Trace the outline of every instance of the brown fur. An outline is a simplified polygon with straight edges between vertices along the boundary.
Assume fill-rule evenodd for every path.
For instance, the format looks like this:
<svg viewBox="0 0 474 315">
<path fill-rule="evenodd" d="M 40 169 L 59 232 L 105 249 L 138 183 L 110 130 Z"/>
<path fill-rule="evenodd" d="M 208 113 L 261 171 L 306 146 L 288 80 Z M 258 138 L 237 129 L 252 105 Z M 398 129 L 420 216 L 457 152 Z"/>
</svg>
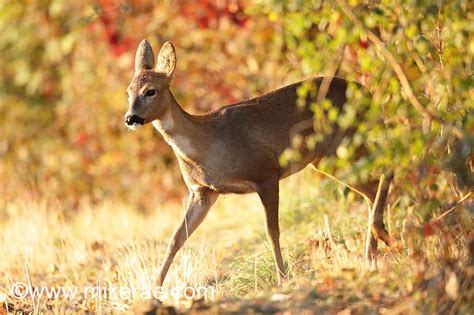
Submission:
<svg viewBox="0 0 474 315">
<path fill-rule="evenodd" d="M 178 250 L 202 221 L 219 194 L 232 193 L 248 193 L 257 192 L 261 199 L 265 212 L 267 234 L 273 249 L 279 281 L 285 275 L 279 242 L 278 209 L 279 191 L 279 180 L 297 172 L 310 163 L 316 165 L 322 157 L 334 155 L 337 147 L 344 137 L 352 134 L 354 129 L 342 130 L 336 125 L 332 125 L 332 132 L 313 151 L 304 146 L 300 147 L 301 159 L 284 167 L 280 166 L 279 159 L 284 150 L 291 147 L 292 137 L 297 134 L 305 136 L 313 134 L 313 112 L 308 108 L 312 100 L 308 98 L 305 108 L 298 108 L 296 91 L 302 82 L 295 83 L 255 98 L 223 107 L 213 112 L 200 116 L 190 115 L 183 110 L 176 101 L 169 87 L 176 62 L 175 50 L 168 41 L 158 56 L 159 61 L 156 70 L 150 70 L 149 59 L 150 45 L 146 42 L 140 45 L 137 52 L 138 68 L 128 89 L 130 106 L 125 118 L 135 115 L 144 119 L 145 124 L 152 122 L 165 139 L 171 146 L 176 154 L 184 180 L 190 193 L 186 216 L 170 241 L 158 284 L 162 284 L 172 260 Z M 331 100 L 333 105 L 341 109 L 347 100 L 345 95 L 347 81 L 333 77 L 325 97 Z M 371 200 L 375 200 L 374 185 L 359 186 L 367 192 Z M 316 78 L 312 80 L 317 90 L 324 78 Z M 144 95 L 150 89 L 156 90 L 156 94 L 150 98 Z M 139 59 L 148 57 L 148 62 Z"/>
</svg>

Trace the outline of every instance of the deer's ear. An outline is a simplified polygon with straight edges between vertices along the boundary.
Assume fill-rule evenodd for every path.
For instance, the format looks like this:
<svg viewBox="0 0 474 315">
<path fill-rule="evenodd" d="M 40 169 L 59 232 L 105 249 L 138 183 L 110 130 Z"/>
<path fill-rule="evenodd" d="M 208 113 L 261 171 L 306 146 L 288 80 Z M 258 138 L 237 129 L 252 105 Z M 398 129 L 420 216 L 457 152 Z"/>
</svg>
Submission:
<svg viewBox="0 0 474 315">
<path fill-rule="evenodd" d="M 155 71 L 159 72 L 164 73 L 169 77 L 172 77 L 174 71 L 176 66 L 176 57 L 175 50 L 172 43 L 169 41 L 164 43 L 159 53 L 157 60 L 157 64 L 155 70 Z"/>
<path fill-rule="evenodd" d="M 143 39 L 138 46 L 135 58 L 135 74 L 136 74 L 142 70 L 149 69 L 153 69 L 154 63 L 154 54 L 151 46 L 149 42 L 145 39 Z"/>
</svg>

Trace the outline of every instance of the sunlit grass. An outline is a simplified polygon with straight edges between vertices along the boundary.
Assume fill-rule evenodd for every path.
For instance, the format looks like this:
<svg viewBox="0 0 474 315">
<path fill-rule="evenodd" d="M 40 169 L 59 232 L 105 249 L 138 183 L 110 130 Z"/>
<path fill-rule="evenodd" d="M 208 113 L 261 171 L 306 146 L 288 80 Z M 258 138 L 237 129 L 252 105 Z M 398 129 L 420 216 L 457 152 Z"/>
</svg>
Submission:
<svg viewBox="0 0 474 315">
<path fill-rule="evenodd" d="M 381 246 L 381 254 L 376 265 L 368 266 L 362 257 L 367 211 L 365 203 L 358 197 L 345 193 L 343 188 L 316 176 L 310 169 L 283 182 L 281 188 L 281 243 L 289 277 L 282 287 L 275 288 L 276 281 L 272 256 L 264 232 L 262 207 L 256 195 L 239 196 L 231 195 L 221 196 L 206 220 L 178 254 L 172 265 L 165 284 L 166 288 L 207 286 L 214 289 L 218 300 L 225 301 L 233 297 L 248 298 L 280 298 L 275 292 L 293 296 L 323 310 L 351 308 L 363 311 L 378 303 L 413 313 L 423 297 L 415 297 L 401 308 L 399 298 L 408 299 L 422 274 L 428 259 L 432 259 L 430 272 L 435 275 L 442 267 L 442 262 L 435 259 L 448 253 L 462 263 L 467 254 L 462 246 L 465 239 L 461 231 L 448 240 L 436 236 L 423 240 L 408 230 L 404 236 L 406 242 L 417 242 L 422 258 L 416 263 L 408 254 L 408 250 L 396 251 Z M 119 287 L 140 288 L 152 286 L 157 276 L 168 240 L 184 213 L 181 204 L 170 203 L 146 212 L 136 210 L 135 206 L 107 202 L 97 205 L 85 206 L 76 211 L 60 208 L 57 203 L 37 202 L 5 204 L 1 210 L 0 231 L 0 284 L 4 295 L 15 281 L 31 282 L 32 286 L 88 286 L 98 284 Z M 92 311 L 105 310 L 124 311 L 144 302 L 142 297 L 119 298 L 110 296 L 99 300 L 91 300 L 83 296 L 73 301 L 43 301 L 43 305 L 51 305 L 50 310 L 60 312 L 65 305 L 71 309 Z M 190 301 L 167 296 L 164 303 L 185 308 L 191 306 Z M 10 301 L 10 306 L 20 305 L 27 310 L 33 310 L 31 301 Z M 277 302 L 290 309 L 297 307 L 286 298 Z M 394 216 L 385 220 L 395 227 L 400 225 Z M 397 238 L 403 232 L 395 228 L 393 233 Z"/>
</svg>

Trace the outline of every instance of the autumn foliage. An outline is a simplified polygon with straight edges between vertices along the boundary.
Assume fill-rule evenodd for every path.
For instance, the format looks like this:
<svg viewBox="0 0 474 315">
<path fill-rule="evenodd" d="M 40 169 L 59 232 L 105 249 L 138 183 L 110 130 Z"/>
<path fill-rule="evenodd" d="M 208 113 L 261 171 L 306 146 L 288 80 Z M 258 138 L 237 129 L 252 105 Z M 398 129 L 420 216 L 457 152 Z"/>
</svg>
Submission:
<svg viewBox="0 0 474 315">
<path fill-rule="evenodd" d="M 473 2 L 468 0 L 439 1 L 417 0 L 392 1 L 334 0 L 277 1 L 227 0 L 172 1 L 118 0 L 83 1 L 44 0 L 40 1 L 3 1 L 0 5 L 0 230 L 9 231 L 10 222 L 47 221 L 50 208 L 57 209 L 51 222 L 61 226 L 61 217 L 70 215 L 84 225 L 99 209 L 108 222 L 117 204 L 127 205 L 133 213 L 119 213 L 116 225 L 120 226 L 132 216 L 140 227 L 148 223 L 139 214 L 149 215 L 166 202 L 180 205 L 186 192 L 173 153 L 151 126 L 132 133 L 124 126 L 123 117 L 127 108 L 126 88 L 132 78 L 135 48 L 143 38 L 149 39 L 156 52 L 163 42 L 172 40 L 177 51 L 177 66 L 172 85 L 173 94 L 188 112 L 199 114 L 317 75 L 339 76 L 362 84 L 364 89 L 349 88 L 345 112 L 337 112 L 327 100 L 314 105 L 314 124 L 320 132 L 309 140 L 314 144 L 321 140 L 331 122 L 358 126 L 352 141 L 344 140 L 337 152 L 337 158 L 325 159 L 319 164 L 323 170 L 332 171 L 343 181 L 365 180 L 388 170 L 394 171 L 395 177 L 389 200 L 387 219 L 391 234 L 400 244 L 399 248 L 383 250 L 390 269 L 376 275 L 354 263 L 359 258 L 347 240 L 362 242 L 352 210 L 353 195 L 341 189 L 327 198 L 328 183 L 321 180 L 321 197 L 302 202 L 282 215 L 283 226 L 296 228 L 294 243 L 297 249 L 288 250 L 297 279 L 306 281 L 308 270 L 336 270 L 337 276 L 312 274 L 311 286 L 318 286 L 305 296 L 335 306 L 333 297 L 346 306 L 361 296 L 359 291 L 348 297 L 347 286 L 363 285 L 365 297 L 385 311 L 391 307 L 403 314 L 407 306 L 427 313 L 472 310 L 472 297 L 474 153 Z M 265 254 L 253 257 L 232 262 L 240 272 L 221 277 L 236 294 L 249 294 L 272 282 Z M 317 231 L 315 220 L 322 220 L 317 208 L 342 224 L 335 242 L 323 229 L 307 243 L 306 236 Z M 100 241 L 86 239 L 94 255 L 107 250 Z M 145 244 L 150 265 L 156 265 L 156 247 Z M 62 237 L 52 225 L 48 225 L 52 244 Z M 367 149 L 363 158 L 357 159 L 356 148 L 363 143 Z M 238 251 L 242 244 L 236 237 L 237 245 L 223 248 L 222 252 Z M 297 93 L 302 99 L 313 91 L 304 85 Z M 281 158 L 282 164 L 298 157 L 288 151 Z M 370 291 L 383 282 L 388 293 Z M 362 109 L 366 112 L 364 120 L 358 122 L 356 112 Z M 0 249 L 20 233 L 10 233 Z M 138 228 L 144 240 L 149 233 Z M 263 267 L 257 268 L 257 258 L 261 259 Z M 282 202 L 293 197 L 282 194 Z M 298 187 L 299 194 L 307 188 Z"/>
</svg>

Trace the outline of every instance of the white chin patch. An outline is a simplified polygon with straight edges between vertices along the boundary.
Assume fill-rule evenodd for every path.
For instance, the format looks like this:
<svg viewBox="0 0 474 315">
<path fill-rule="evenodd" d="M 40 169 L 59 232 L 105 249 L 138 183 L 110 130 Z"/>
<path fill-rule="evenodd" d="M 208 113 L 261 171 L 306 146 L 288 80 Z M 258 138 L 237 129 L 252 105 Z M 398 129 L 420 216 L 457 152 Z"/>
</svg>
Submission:
<svg viewBox="0 0 474 315">
<path fill-rule="evenodd" d="M 138 123 L 135 123 L 131 125 L 127 125 L 127 126 L 129 129 L 130 130 L 137 130 L 143 127 L 143 125 Z"/>
</svg>

